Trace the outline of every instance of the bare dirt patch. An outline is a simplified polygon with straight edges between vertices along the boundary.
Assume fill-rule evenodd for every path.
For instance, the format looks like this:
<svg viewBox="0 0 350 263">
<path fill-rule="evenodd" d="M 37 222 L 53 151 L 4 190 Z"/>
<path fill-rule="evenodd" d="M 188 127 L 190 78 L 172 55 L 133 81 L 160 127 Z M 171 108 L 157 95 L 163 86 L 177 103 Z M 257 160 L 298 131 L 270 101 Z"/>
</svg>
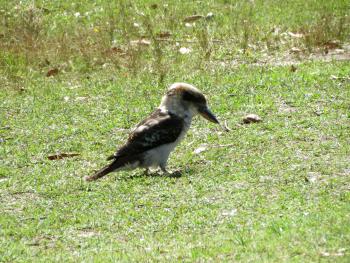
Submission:
<svg viewBox="0 0 350 263">
<path fill-rule="evenodd" d="M 41 248 L 44 247 L 45 249 L 54 248 L 58 239 L 57 237 L 50 235 L 39 235 L 29 241 L 30 242 L 25 243 L 29 246 L 33 246 L 36 247 L 40 246 Z"/>
<path fill-rule="evenodd" d="M 314 52 L 309 53 L 301 49 L 297 52 L 293 51 L 287 51 L 281 54 L 270 54 L 266 53 L 263 57 L 253 62 L 241 60 L 223 61 L 218 62 L 219 66 L 228 67 L 233 67 L 238 66 L 243 64 L 247 64 L 255 66 L 291 66 L 291 71 L 297 71 L 296 65 L 306 62 L 317 61 L 329 62 L 334 61 L 350 61 L 350 43 L 342 44 L 342 48 L 331 49 L 321 48 L 316 49 Z"/>
<path fill-rule="evenodd" d="M 281 100 L 277 102 L 278 106 L 278 112 L 284 114 L 289 114 L 293 113 L 297 111 L 297 108 L 292 105 L 289 103 L 283 100 Z"/>
<path fill-rule="evenodd" d="M 23 211 L 26 205 L 30 202 L 37 202 L 43 198 L 39 196 L 39 194 L 32 192 L 16 192 L 14 193 L 5 193 L 1 195 L 2 205 L 2 211 L 6 212 L 19 213 Z"/>
</svg>

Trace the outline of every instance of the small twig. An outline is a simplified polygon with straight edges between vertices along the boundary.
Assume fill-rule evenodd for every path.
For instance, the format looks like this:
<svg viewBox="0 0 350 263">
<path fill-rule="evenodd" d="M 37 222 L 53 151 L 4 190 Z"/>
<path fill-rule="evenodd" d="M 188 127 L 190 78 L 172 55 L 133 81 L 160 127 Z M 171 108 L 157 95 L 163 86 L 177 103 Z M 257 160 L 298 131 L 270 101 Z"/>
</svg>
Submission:
<svg viewBox="0 0 350 263">
<path fill-rule="evenodd" d="M 232 130 L 228 127 L 227 122 L 225 119 L 224 124 L 225 125 L 221 125 L 221 126 L 225 132 L 228 132 Z"/>
<path fill-rule="evenodd" d="M 331 79 L 334 80 L 346 81 L 350 81 L 350 77 L 338 77 L 334 75 L 331 75 Z"/>
</svg>

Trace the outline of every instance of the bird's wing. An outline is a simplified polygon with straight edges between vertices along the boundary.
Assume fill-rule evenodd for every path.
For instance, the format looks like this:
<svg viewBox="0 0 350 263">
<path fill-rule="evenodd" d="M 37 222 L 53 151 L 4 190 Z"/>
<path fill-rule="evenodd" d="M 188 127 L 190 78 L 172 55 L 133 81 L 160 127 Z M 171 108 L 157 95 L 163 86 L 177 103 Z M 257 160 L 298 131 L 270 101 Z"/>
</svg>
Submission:
<svg viewBox="0 0 350 263">
<path fill-rule="evenodd" d="M 175 115 L 170 113 L 166 113 L 162 112 L 159 109 L 154 112 L 146 119 L 139 123 L 137 126 L 129 136 L 127 143 L 123 146 L 115 153 L 113 158 L 116 159 L 123 157 L 130 156 L 134 156 L 142 153 L 146 151 L 157 147 L 162 145 L 174 142 L 180 135 L 184 125 L 183 120 L 179 117 Z"/>
</svg>

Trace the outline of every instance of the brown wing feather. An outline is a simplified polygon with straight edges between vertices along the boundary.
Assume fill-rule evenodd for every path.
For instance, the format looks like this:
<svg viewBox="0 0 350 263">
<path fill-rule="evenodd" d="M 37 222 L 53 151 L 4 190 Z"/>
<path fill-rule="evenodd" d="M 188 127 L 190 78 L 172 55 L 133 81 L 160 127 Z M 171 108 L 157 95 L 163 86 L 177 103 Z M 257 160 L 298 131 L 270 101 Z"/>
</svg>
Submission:
<svg viewBox="0 0 350 263">
<path fill-rule="evenodd" d="M 134 156 L 142 153 L 153 148 L 166 144 L 174 142 L 179 136 L 183 128 L 184 124 L 182 119 L 175 115 L 170 113 L 166 113 L 162 112 L 159 109 L 154 112 L 146 119 L 139 123 L 136 128 L 129 136 L 128 142 L 117 151 L 110 159 L 118 159 L 122 157 L 129 156 Z"/>
</svg>

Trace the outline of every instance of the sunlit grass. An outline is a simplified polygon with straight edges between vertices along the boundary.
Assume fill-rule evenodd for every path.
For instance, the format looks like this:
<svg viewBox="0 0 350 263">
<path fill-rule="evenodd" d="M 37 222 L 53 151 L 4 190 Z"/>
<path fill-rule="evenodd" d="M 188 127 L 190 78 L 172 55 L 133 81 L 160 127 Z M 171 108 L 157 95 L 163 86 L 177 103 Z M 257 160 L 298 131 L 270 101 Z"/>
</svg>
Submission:
<svg viewBox="0 0 350 263">
<path fill-rule="evenodd" d="M 2 16 L 0 23 L 0 78 L 2 85 L 0 94 L 0 262 L 78 262 L 152 261 L 297 262 L 348 262 L 350 241 L 349 112 L 350 91 L 349 80 L 350 65 L 348 61 L 303 61 L 304 54 L 326 48 L 321 41 L 339 40 L 340 50 L 345 44 L 349 31 L 347 16 L 348 5 L 343 1 L 240 1 L 172 2 L 157 4 L 139 1 L 133 3 L 111 4 L 104 1 L 96 2 L 35 1 L 11 4 L 0 0 Z M 200 118 L 196 118 L 189 133 L 170 158 L 170 169 L 182 169 L 183 175 L 179 178 L 146 176 L 140 171 L 114 173 L 94 183 L 86 183 L 81 179 L 106 164 L 105 158 L 124 142 L 130 129 L 157 107 L 168 85 L 177 81 L 189 82 L 202 90 L 208 98 L 211 109 L 232 131 L 226 132 Z M 209 19 L 199 19 L 187 27 L 183 21 L 185 17 L 196 14 L 206 15 L 211 12 L 215 15 Z M 248 113 L 258 114 L 262 119 L 260 123 L 245 125 L 241 119 Z M 78 153 L 76 157 L 49 161 L 48 156 L 60 153 Z M 152 43 L 142 46 L 129 43 L 143 37 Z M 159 32 L 172 33 L 167 39 L 159 39 Z M 290 54 L 291 47 L 299 48 L 302 54 Z M 187 55 L 179 53 L 181 46 L 191 50 Z M 57 69 L 50 78 L 46 76 L 51 69 Z M 278 58 L 284 63 L 273 63 Z"/>
</svg>

